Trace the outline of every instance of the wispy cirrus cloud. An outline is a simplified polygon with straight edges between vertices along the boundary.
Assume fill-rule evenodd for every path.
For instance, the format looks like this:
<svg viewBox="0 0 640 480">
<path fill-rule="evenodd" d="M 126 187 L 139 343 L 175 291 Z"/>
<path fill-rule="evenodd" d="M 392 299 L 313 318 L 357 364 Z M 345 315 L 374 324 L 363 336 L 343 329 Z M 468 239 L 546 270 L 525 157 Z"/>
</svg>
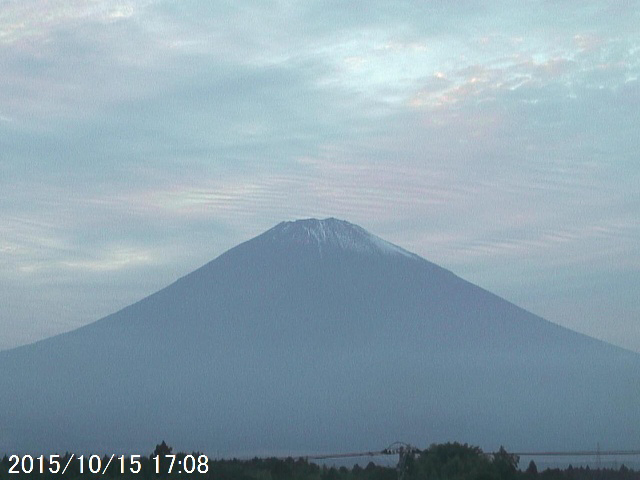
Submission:
<svg viewBox="0 0 640 480">
<path fill-rule="evenodd" d="M 125 1 L 81 0 L 41 2 L 33 1 L 18 2 L 9 0 L 3 2 L 0 18 L 0 44 L 6 44 L 13 45 L 42 40 L 47 41 L 53 33 L 60 30 L 71 28 L 87 23 L 108 24 L 123 19 L 127 19 L 140 14 L 152 1 Z"/>
</svg>

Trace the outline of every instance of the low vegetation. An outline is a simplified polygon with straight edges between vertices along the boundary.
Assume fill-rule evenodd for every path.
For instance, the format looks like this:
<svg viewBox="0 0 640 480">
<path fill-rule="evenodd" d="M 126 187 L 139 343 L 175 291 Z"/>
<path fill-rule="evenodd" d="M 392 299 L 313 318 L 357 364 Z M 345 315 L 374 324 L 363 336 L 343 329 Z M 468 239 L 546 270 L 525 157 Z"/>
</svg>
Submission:
<svg viewBox="0 0 640 480">
<path fill-rule="evenodd" d="M 352 468 L 323 466 L 301 459 L 256 458 L 249 460 L 227 459 L 206 459 L 199 452 L 171 454 L 172 449 L 162 441 L 150 456 L 137 458 L 135 464 L 125 463 L 125 473 L 121 473 L 121 463 L 116 459 L 104 473 L 90 474 L 87 461 L 82 474 L 76 457 L 70 463 L 64 475 L 53 465 L 46 462 L 41 466 L 36 457 L 32 473 L 8 473 L 15 461 L 5 455 L 0 464 L 0 480 L 23 478 L 56 479 L 63 477 L 67 479 L 99 477 L 143 480 L 165 478 L 232 480 L 397 480 L 400 476 L 404 480 L 640 480 L 640 472 L 622 466 L 616 469 L 592 469 L 588 467 L 539 470 L 532 460 L 525 469 L 519 468 L 519 459 L 502 448 L 496 453 L 487 455 L 479 448 L 465 444 L 451 443 L 434 445 L 414 457 L 408 457 L 403 471 L 399 472 L 397 468 L 377 465 L 370 461 L 365 467 L 355 464 Z M 70 453 L 58 457 L 61 468 L 68 463 Z M 186 460 L 192 473 L 177 473 Z M 107 465 L 108 457 L 102 457 L 99 464 Z M 168 473 L 171 458 L 174 462 L 172 473 Z M 159 454 L 162 460 L 159 464 L 154 459 Z M 93 466 L 95 471 L 98 461 L 96 457 Z M 41 467 L 44 473 L 38 473 Z"/>
</svg>

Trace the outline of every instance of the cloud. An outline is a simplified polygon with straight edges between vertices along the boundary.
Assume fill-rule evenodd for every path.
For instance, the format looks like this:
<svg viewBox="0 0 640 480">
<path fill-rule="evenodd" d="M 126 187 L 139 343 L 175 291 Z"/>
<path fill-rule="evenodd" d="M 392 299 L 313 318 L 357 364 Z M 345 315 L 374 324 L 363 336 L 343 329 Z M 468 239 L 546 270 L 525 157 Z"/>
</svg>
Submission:
<svg viewBox="0 0 640 480">
<path fill-rule="evenodd" d="M 49 40 L 51 35 L 60 30 L 74 28 L 80 25 L 88 24 L 104 24 L 123 19 L 128 19 L 142 12 L 152 2 L 146 1 L 112 1 L 94 0 L 86 1 L 80 0 L 62 1 L 58 0 L 45 3 L 29 0 L 17 2 L 13 1 L 4 2 L 3 11 L 0 17 L 0 44 L 21 46 L 29 42 Z"/>
</svg>

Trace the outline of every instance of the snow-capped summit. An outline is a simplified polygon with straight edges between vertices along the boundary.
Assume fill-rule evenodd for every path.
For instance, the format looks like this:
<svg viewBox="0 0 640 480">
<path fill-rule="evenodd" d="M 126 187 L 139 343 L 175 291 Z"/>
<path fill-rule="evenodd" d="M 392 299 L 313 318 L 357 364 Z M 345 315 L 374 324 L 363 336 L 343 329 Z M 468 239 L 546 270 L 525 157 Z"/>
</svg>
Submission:
<svg viewBox="0 0 640 480">
<path fill-rule="evenodd" d="M 372 234 L 363 228 L 343 220 L 332 217 L 320 220 L 313 218 L 301 220 L 282 222 L 266 232 L 264 236 L 279 243 L 305 245 L 317 245 L 320 254 L 327 248 L 337 248 L 341 250 L 368 254 L 381 253 L 387 255 L 402 255 L 408 257 L 417 257 L 413 254 Z"/>
</svg>

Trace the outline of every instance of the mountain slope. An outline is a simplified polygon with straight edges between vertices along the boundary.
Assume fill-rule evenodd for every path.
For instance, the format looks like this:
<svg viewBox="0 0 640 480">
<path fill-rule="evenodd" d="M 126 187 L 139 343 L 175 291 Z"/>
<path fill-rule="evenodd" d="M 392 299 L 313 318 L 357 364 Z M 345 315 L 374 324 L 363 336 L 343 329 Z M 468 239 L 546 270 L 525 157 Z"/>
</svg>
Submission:
<svg viewBox="0 0 640 480">
<path fill-rule="evenodd" d="M 143 453 L 163 438 L 184 449 L 197 449 L 222 454 L 290 453 L 374 448 L 400 438 L 421 445 L 450 439 L 471 442 L 492 448 L 502 444 L 515 448 L 591 447 L 597 443 L 629 449 L 637 441 L 634 426 L 640 424 L 639 356 L 568 330 L 533 315 L 423 259 L 342 220 L 311 220 L 284 223 L 234 248 L 166 288 L 125 309 L 78 330 L 0 354 L 0 369 L 10 388 L 0 390 L 0 425 L 0 451 L 98 450 Z"/>
</svg>

